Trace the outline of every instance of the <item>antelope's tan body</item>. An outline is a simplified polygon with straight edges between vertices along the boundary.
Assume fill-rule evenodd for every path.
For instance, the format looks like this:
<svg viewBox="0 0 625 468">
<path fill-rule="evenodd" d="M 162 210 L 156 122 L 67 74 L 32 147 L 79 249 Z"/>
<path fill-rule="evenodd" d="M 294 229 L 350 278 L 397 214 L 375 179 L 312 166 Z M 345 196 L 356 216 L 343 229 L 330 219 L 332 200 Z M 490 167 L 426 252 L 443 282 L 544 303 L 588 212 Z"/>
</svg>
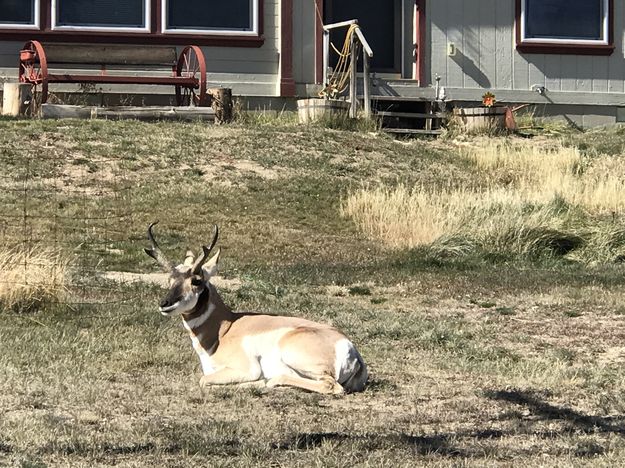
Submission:
<svg viewBox="0 0 625 468">
<path fill-rule="evenodd" d="M 167 262 L 153 238 L 151 224 L 148 235 L 153 244 L 153 249 L 145 251 L 170 270 L 170 288 L 166 297 L 161 301 L 160 310 L 163 315 L 181 315 L 185 327 L 189 333 L 195 350 L 200 358 L 203 374 L 200 385 L 239 384 L 253 384 L 271 387 L 285 385 L 322 393 L 358 392 L 364 389 L 367 379 L 367 367 L 352 342 L 341 332 L 330 326 L 295 317 L 233 312 L 223 302 L 210 279 L 216 272 L 220 252 L 207 261 L 208 254 L 217 240 L 217 229 L 210 249 L 204 247 L 204 253 L 196 261 L 189 252 L 184 263 L 175 267 Z"/>
</svg>

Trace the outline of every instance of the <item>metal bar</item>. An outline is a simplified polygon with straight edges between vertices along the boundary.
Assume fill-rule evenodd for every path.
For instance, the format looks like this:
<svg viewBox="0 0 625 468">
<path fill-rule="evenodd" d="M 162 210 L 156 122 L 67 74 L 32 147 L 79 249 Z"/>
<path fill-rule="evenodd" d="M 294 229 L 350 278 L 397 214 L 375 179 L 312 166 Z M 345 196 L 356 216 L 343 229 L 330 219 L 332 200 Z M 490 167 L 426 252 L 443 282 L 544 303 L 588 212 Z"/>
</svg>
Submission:
<svg viewBox="0 0 625 468">
<path fill-rule="evenodd" d="M 359 40 L 363 46 L 364 50 L 367 54 L 369 57 L 373 57 L 373 51 L 365 38 L 365 37 L 360 28 L 361 27 L 359 27 L 355 29 L 355 31 Z"/>
<path fill-rule="evenodd" d="M 328 84 L 328 78 L 329 56 L 329 49 L 330 37 L 328 31 L 324 30 L 323 33 L 323 82 L 322 84 L 325 88 Z"/>
<path fill-rule="evenodd" d="M 358 19 L 353 19 L 355 20 L 349 20 L 341 22 L 331 24 L 322 26 L 324 27 L 322 28 L 327 31 L 338 28 L 352 25 L 353 24 L 358 24 Z"/>
<path fill-rule="evenodd" d="M 351 52 L 350 75 L 349 93 L 350 97 L 350 109 L 349 114 L 351 118 L 356 118 L 357 114 L 357 87 L 356 89 L 357 81 L 357 50 L 355 38 L 352 34 L 351 43 Z"/>
<path fill-rule="evenodd" d="M 437 129 L 428 130 L 424 129 L 411 129 L 389 128 L 387 127 L 382 129 L 385 133 L 402 134 L 410 135 L 408 134 L 427 135 L 439 135 L 443 133 L 443 130 Z"/>
<path fill-rule="evenodd" d="M 91 83 L 114 84 L 136 84 L 169 85 L 190 86 L 199 87 L 199 80 L 191 77 L 145 77 L 129 76 L 99 75 L 85 75 L 63 74 L 48 74 L 48 82 L 73 83 Z"/>
<path fill-rule="evenodd" d="M 377 116 L 384 117 L 412 118 L 429 119 L 442 119 L 446 117 L 446 114 L 442 112 L 424 113 L 401 112 L 385 111 L 381 111 L 376 114 Z"/>
<path fill-rule="evenodd" d="M 364 96 L 364 112 L 367 119 L 371 118 L 371 100 L 370 96 L 371 94 L 370 71 L 370 55 L 366 52 L 363 43 L 363 74 Z"/>
</svg>

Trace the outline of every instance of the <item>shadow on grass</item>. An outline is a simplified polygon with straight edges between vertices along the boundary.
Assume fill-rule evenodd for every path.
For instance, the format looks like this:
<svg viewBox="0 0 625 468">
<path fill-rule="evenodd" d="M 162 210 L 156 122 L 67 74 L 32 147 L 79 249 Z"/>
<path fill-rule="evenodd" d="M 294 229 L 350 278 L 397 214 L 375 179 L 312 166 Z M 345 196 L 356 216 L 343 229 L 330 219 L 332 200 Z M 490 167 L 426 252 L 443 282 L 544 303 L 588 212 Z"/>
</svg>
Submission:
<svg viewBox="0 0 625 468">
<path fill-rule="evenodd" d="M 611 417 L 605 417 L 588 415 L 570 408 L 551 404 L 539 398 L 531 392 L 516 390 L 489 390 L 485 392 L 485 396 L 490 399 L 508 402 L 524 406 L 533 414 L 545 420 L 558 420 L 567 422 L 573 425 L 575 430 L 587 433 L 604 433 L 625 434 L 625 416 Z"/>
<path fill-rule="evenodd" d="M 396 434 L 355 434 L 332 432 L 322 432 L 318 433 L 299 433 L 284 441 L 272 445 L 272 449 L 287 450 L 309 450 L 320 446 L 326 442 L 353 442 L 361 444 L 369 450 L 381 450 L 385 448 L 396 448 L 400 447 L 411 450 L 420 455 L 436 454 L 449 457 L 466 457 L 471 455 L 468 451 L 453 446 L 451 442 L 454 435 L 448 434 L 437 434 L 429 436 L 417 436 L 400 433 Z"/>
<path fill-rule="evenodd" d="M 84 455 L 92 453 L 111 455 L 128 455 L 146 453 L 150 453 L 157 449 L 153 443 L 142 443 L 125 445 L 121 445 L 106 443 L 95 446 L 88 443 L 78 442 L 60 445 L 52 444 L 48 444 L 40 449 L 40 453 L 61 453 L 65 455 L 70 455 L 75 454 Z M 174 447 L 171 451 L 177 452 L 179 447 Z"/>
<path fill-rule="evenodd" d="M 359 445 L 370 450 L 382 450 L 390 448 L 398 448 L 412 451 L 415 455 L 434 455 L 451 458 L 481 458 L 485 456 L 484 447 L 475 441 L 491 439 L 495 440 L 527 433 L 547 440 L 573 434 L 595 434 L 600 433 L 625 434 L 625 416 L 607 417 L 588 415 L 570 408 L 554 405 L 545 401 L 532 393 L 515 390 L 488 390 L 483 394 L 489 399 L 502 401 L 524 406 L 534 415 L 543 420 L 554 421 L 558 420 L 569 424 L 560 430 L 538 431 L 531 427 L 517 428 L 505 430 L 491 429 L 481 429 L 423 435 L 412 435 L 403 433 L 381 434 L 356 434 L 333 432 L 299 433 L 281 442 L 272 444 L 272 449 L 285 450 L 311 450 L 327 442 L 334 443 L 349 443 Z M 567 449 L 551 447 L 550 451 L 554 455 L 572 454 L 578 457 L 596 456 L 605 453 L 606 448 L 593 441 L 578 441 Z M 519 412 L 513 412 L 511 417 L 523 418 Z M 521 455 L 526 452 L 521 450 L 517 455 Z"/>
</svg>

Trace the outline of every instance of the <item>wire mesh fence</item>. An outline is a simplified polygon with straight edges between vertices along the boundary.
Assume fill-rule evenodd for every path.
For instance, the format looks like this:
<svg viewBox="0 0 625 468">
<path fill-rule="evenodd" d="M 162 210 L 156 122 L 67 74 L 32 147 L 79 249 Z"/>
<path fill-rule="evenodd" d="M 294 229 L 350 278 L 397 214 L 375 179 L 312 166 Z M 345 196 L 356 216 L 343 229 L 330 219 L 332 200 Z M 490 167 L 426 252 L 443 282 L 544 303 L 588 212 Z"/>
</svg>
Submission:
<svg viewBox="0 0 625 468">
<path fill-rule="evenodd" d="M 0 305 L 18 306 L 43 299 L 68 304 L 99 304 L 113 300 L 117 302 L 126 299 L 116 286 L 103 278 L 103 273 L 112 270 L 126 254 L 130 244 L 136 244 L 140 241 L 131 231 L 133 214 L 130 208 L 132 183 L 118 158 L 93 155 L 84 158 L 77 152 L 51 144 L 43 152 L 40 145 L 36 151 L 29 151 L 26 144 L 0 147 L 0 223 Z"/>
</svg>

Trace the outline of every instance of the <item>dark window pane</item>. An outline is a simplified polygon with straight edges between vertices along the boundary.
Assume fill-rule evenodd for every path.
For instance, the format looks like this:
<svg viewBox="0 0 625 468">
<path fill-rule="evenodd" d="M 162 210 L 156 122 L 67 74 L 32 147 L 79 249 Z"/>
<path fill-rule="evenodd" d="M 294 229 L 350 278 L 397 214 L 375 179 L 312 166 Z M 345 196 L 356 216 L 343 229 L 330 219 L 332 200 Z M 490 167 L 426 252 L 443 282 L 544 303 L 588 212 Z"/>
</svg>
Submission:
<svg viewBox="0 0 625 468">
<path fill-rule="evenodd" d="M 253 0 L 230 0 L 226 1 L 218 0 L 167 0 L 167 29 L 200 29 L 253 30 L 252 11 Z"/>
<path fill-rule="evenodd" d="M 144 8 L 145 0 L 57 0 L 57 25 L 62 26 L 119 27 L 145 27 L 145 13 Z"/>
<path fill-rule="evenodd" d="M 526 0 L 526 19 L 525 30 L 527 38 L 577 39 L 590 40 L 602 40 L 603 0 Z"/>
<path fill-rule="evenodd" d="M 0 0 L 0 24 L 34 24 L 34 0 Z"/>
<path fill-rule="evenodd" d="M 398 65 L 394 51 L 399 50 L 401 29 L 399 28 L 400 6 L 397 0 L 334 0 L 326 3 L 325 14 L 325 23 L 335 23 L 349 20 L 357 19 L 364 35 L 374 52 L 371 66 L 374 71 L 380 71 L 391 72 L 396 70 Z M 331 42 L 340 50 L 344 44 L 347 28 L 338 28 L 331 31 Z M 335 67 L 338 60 L 338 55 L 332 51 L 330 55 L 331 66 Z"/>
</svg>

